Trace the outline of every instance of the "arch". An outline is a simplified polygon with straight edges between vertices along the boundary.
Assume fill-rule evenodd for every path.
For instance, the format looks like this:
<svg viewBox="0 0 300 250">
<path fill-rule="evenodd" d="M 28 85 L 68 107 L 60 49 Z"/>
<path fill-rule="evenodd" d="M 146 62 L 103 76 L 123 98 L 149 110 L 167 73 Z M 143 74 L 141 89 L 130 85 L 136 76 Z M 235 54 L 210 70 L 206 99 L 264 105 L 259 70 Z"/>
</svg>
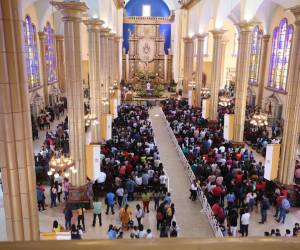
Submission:
<svg viewBox="0 0 300 250">
<path fill-rule="evenodd" d="M 127 16 L 142 16 L 142 6 L 145 5 L 150 5 L 151 7 L 151 16 L 158 17 L 165 17 L 170 16 L 171 13 L 169 8 L 167 4 L 162 0 L 129 0 L 126 4 L 125 8 Z"/>
</svg>

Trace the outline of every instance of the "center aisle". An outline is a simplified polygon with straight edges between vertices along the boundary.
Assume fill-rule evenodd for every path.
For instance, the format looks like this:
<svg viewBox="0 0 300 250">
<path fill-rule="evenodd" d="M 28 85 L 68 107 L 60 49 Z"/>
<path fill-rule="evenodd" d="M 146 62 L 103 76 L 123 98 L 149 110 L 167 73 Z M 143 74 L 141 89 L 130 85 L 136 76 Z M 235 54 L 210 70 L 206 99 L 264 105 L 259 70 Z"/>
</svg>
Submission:
<svg viewBox="0 0 300 250">
<path fill-rule="evenodd" d="M 193 202 L 188 198 L 189 196 L 190 183 L 179 158 L 175 147 L 169 135 L 163 119 L 160 114 L 162 108 L 158 107 L 153 107 L 153 109 L 149 110 L 149 114 L 154 132 L 155 141 L 159 151 L 161 160 L 169 178 L 170 185 L 170 189 L 172 200 L 175 204 L 175 213 L 176 219 L 180 228 L 180 237 L 214 237 L 213 232 L 210 226 L 207 218 L 205 214 L 200 212 L 201 206 L 199 201 Z"/>
</svg>

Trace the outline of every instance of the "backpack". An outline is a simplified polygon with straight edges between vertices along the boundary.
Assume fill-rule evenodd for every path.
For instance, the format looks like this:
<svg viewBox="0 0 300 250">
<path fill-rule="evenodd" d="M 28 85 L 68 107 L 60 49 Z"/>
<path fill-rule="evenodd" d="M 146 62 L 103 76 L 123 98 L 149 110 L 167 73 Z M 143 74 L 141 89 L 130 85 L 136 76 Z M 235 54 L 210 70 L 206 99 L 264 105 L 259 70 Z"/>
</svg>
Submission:
<svg viewBox="0 0 300 250">
<path fill-rule="evenodd" d="M 163 220 L 163 215 L 161 211 L 158 211 L 156 217 L 157 220 L 159 221 Z"/>
<path fill-rule="evenodd" d="M 176 228 L 173 228 L 170 233 L 170 237 L 177 237 L 178 235 Z"/>
</svg>

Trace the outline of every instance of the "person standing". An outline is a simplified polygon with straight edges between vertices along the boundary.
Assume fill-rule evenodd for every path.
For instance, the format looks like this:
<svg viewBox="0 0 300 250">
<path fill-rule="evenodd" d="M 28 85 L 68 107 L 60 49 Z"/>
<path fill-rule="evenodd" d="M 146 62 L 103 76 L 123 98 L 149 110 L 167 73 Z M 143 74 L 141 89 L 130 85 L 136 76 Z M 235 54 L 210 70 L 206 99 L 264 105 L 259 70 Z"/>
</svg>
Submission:
<svg viewBox="0 0 300 250">
<path fill-rule="evenodd" d="M 101 201 L 98 201 L 100 200 L 95 198 L 93 202 L 93 222 L 92 226 L 95 227 L 96 221 L 97 216 L 99 220 L 99 225 L 101 228 L 102 224 L 102 205 Z"/>
<path fill-rule="evenodd" d="M 112 216 L 114 213 L 114 208 L 115 198 L 115 194 L 111 191 L 107 193 L 106 198 L 106 203 L 107 207 L 106 212 L 107 216 L 109 212 L 109 208 L 111 208 Z"/>
<path fill-rule="evenodd" d="M 69 192 L 70 184 L 68 178 L 65 178 L 63 183 L 64 195 L 64 200 L 65 200 L 67 201 L 69 197 Z"/>
<path fill-rule="evenodd" d="M 238 214 L 236 210 L 234 209 L 232 209 L 229 214 L 230 230 L 231 236 L 236 237 L 237 228 L 238 220 Z"/>
<path fill-rule="evenodd" d="M 85 208 L 81 207 L 78 209 L 77 210 L 78 217 L 77 219 L 78 223 L 77 227 L 81 226 L 81 222 L 82 224 L 82 230 L 85 231 L 85 217 L 84 219 Z"/>
<path fill-rule="evenodd" d="M 117 199 L 117 200 L 119 207 L 122 207 L 122 203 L 124 194 L 124 189 L 121 185 L 120 187 L 118 187 L 116 191 Z"/>
<path fill-rule="evenodd" d="M 241 219 L 241 231 L 243 238 L 244 236 L 247 237 L 248 235 L 248 229 L 250 222 L 250 214 L 248 209 L 246 207 L 245 211 L 246 212 L 242 214 Z"/>
<path fill-rule="evenodd" d="M 57 186 L 57 197 L 59 204 L 61 201 L 62 188 L 62 184 L 60 182 Z"/>
<path fill-rule="evenodd" d="M 277 221 L 279 223 L 281 222 L 283 225 L 285 222 L 286 214 L 289 208 L 291 207 L 290 204 L 289 200 L 286 198 L 285 197 L 282 201 L 279 214 L 279 217 Z"/>
<path fill-rule="evenodd" d="M 44 194 L 39 186 L 38 188 L 37 186 L 36 190 L 37 194 L 37 198 L 38 206 L 39 211 L 41 211 L 42 208 L 43 212 L 45 210 L 44 203 Z"/>
<path fill-rule="evenodd" d="M 125 207 L 120 209 L 119 216 L 122 224 L 122 228 L 126 230 L 128 230 L 130 221 L 131 221 L 132 213 L 131 209 L 127 203 L 125 206 Z"/>
<path fill-rule="evenodd" d="M 154 206 L 155 210 L 157 210 L 159 206 L 160 194 L 157 190 L 156 190 L 153 196 L 154 198 L 155 208 Z"/>
<path fill-rule="evenodd" d="M 267 210 L 271 209 L 270 208 L 270 203 L 267 197 L 263 196 L 261 202 L 260 206 L 261 210 L 261 222 L 260 220 L 259 224 L 265 224 L 263 223 L 267 222 Z"/>
<path fill-rule="evenodd" d="M 149 205 L 151 197 L 151 194 L 146 190 L 145 189 L 142 193 L 142 197 L 143 207 L 144 212 L 150 213 L 149 212 Z"/>
<path fill-rule="evenodd" d="M 72 211 L 70 207 L 70 206 L 67 205 L 64 210 L 65 222 L 65 229 L 67 230 L 71 230 L 71 222 L 73 215 Z"/>
<path fill-rule="evenodd" d="M 196 180 L 195 179 L 191 185 L 190 193 L 191 191 L 190 199 L 192 199 L 192 201 L 195 201 L 197 197 L 197 193 L 198 187 Z"/>
<path fill-rule="evenodd" d="M 138 204 L 137 203 L 136 208 L 134 214 L 137 220 L 139 228 L 142 223 L 141 222 L 141 221 L 144 216 L 144 212 L 140 205 Z"/>
<path fill-rule="evenodd" d="M 57 190 L 54 184 L 51 186 L 50 194 L 51 200 L 51 208 L 54 207 L 58 206 L 56 204 L 57 194 Z"/>
</svg>

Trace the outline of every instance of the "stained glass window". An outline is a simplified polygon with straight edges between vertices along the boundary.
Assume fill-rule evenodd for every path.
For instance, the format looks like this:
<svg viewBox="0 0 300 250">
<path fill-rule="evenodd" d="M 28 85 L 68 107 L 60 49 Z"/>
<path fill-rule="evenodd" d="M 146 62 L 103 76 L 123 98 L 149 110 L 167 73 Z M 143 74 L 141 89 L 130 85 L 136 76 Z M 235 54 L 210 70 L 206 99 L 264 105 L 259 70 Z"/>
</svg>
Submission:
<svg viewBox="0 0 300 250">
<path fill-rule="evenodd" d="M 26 16 L 24 24 L 25 47 L 26 57 L 26 63 L 27 75 L 29 84 L 29 88 L 32 88 L 38 85 L 40 81 L 39 76 L 39 65 L 38 61 L 37 42 L 37 38 L 35 25 L 31 22 L 31 18 L 28 16 Z"/>
<path fill-rule="evenodd" d="M 272 51 L 271 56 L 270 69 L 268 86 L 274 88 L 278 90 L 284 91 L 286 90 L 286 86 L 288 71 L 290 52 L 292 40 L 293 32 L 293 26 L 288 24 L 287 19 L 285 18 L 281 20 L 279 27 L 276 27 L 273 32 Z"/>
<path fill-rule="evenodd" d="M 252 33 L 251 49 L 250 56 L 250 60 L 249 79 L 249 84 L 256 85 L 257 85 L 258 78 L 259 64 L 261 48 L 262 40 L 262 32 L 259 28 L 258 26 L 255 26 Z"/>
<path fill-rule="evenodd" d="M 51 26 L 48 22 L 44 30 L 46 36 L 45 40 L 46 39 L 45 43 L 46 45 L 46 50 L 45 54 L 46 58 L 46 65 L 47 69 L 48 83 L 51 83 L 57 81 L 57 73 L 56 54 L 55 45 L 54 32 Z"/>
</svg>

